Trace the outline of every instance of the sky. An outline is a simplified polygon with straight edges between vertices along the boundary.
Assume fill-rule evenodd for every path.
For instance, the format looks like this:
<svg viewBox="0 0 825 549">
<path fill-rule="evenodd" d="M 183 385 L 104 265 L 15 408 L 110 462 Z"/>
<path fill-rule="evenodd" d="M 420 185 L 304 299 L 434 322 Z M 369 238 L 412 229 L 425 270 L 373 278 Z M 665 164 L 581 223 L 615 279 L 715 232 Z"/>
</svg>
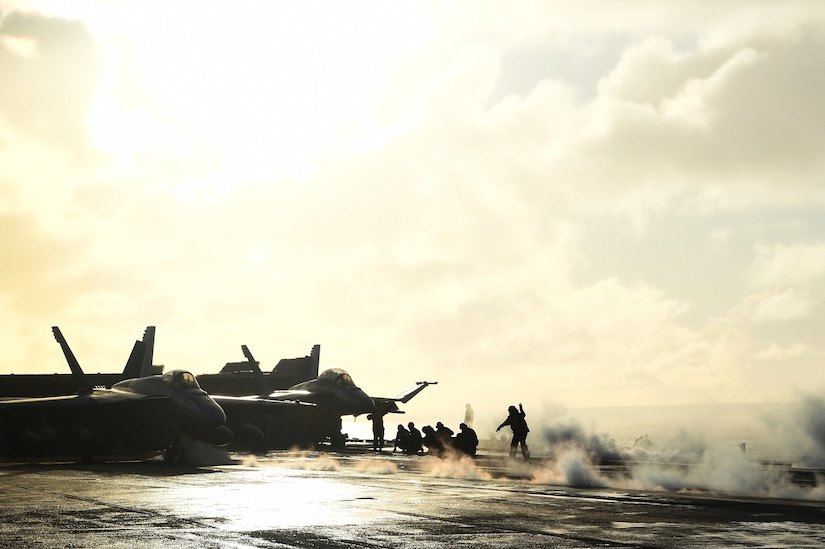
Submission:
<svg viewBox="0 0 825 549">
<path fill-rule="evenodd" d="M 59 325 L 86 371 L 118 372 L 146 325 L 157 325 L 156 364 L 214 374 L 228 361 L 242 360 L 240 345 L 247 344 L 266 370 L 321 343 L 321 368 L 342 367 L 371 395 L 392 396 L 417 380 L 439 381 L 406 406 L 438 414 L 463 414 L 465 401 L 481 413 L 505 416 L 507 405 L 582 407 L 794 401 L 825 388 L 825 60 L 825 3 L 820 1 L 746 2 L 645 1 L 397 2 L 193 2 L 0 0 L 0 373 L 48 373 L 68 371 L 49 327 Z"/>
</svg>

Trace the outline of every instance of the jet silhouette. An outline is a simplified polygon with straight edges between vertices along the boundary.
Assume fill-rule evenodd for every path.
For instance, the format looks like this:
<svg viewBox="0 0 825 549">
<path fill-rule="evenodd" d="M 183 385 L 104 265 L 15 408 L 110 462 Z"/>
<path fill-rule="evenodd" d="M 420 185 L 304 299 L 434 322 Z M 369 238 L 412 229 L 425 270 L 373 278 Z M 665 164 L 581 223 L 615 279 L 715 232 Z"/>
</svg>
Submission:
<svg viewBox="0 0 825 549">
<path fill-rule="evenodd" d="M 0 458 L 31 461 L 44 460 L 111 460 L 144 458 L 163 453 L 168 460 L 182 459 L 182 437 L 199 439 L 214 445 L 227 445 L 233 434 L 224 425 L 226 417 L 221 407 L 199 387 L 194 375 L 184 370 L 174 370 L 161 375 L 131 378 L 116 383 L 110 388 L 92 387 L 58 327 L 52 327 L 54 337 L 61 347 L 78 386 L 77 393 L 64 396 L 0 400 Z M 124 371 L 124 377 L 133 375 L 144 367 L 148 342 L 137 340 Z"/>
</svg>

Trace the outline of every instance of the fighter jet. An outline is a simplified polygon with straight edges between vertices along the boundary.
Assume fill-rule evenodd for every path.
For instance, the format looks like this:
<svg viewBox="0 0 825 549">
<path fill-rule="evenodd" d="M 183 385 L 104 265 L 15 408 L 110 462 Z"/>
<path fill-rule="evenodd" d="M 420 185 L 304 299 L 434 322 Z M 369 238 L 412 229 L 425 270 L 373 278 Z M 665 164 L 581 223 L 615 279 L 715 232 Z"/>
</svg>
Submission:
<svg viewBox="0 0 825 549">
<path fill-rule="evenodd" d="M 336 446 L 343 446 L 347 437 L 341 433 L 342 416 L 375 413 L 404 413 L 398 409 L 397 402 L 406 403 L 427 386 L 438 382 L 420 382 L 394 398 L 372 398 L 356 385 L 349 374 L 343 369 L 335 368 L 322 371 L 316 379 L 297 384 L 287 390 L 271 392 L 262 371 L 246 345 L 242 345 L 242 350 L 258 380 L 260 394 L 256 396 L 233 398 L 213 396 L 227 413 L 227 427 L 233 431 L 239 417 L 249 419 L 249 402 L 282 402 L 302 407 L 294 409 L 290 423 L 280 423 L 281 429 L 290 429 L 293 435 L 292 445 L 304 445 L 327 441 Z M 263 445 L 274 449 L 276 441 L 264 433 Z M 242 429 L 249 429 L 251 422 L 245 421 Z M 282 444 L 286 437 L 278 437 L 278 444 Z"/>
<path fill-rule="evenodd" d="M 231 433 L 224 425 L 226 417 L 220 406 L 199 387 L 194 375 L 184 370 L 174 370 L 161 375 L 132 378 L 115 383 L 111 389 L 92 387 L 58 327 L 52 327 L 54 337 L 61 347 L 79 389 L 75 394 L 55 397 L 27 398 L 0 401 L 0 459 L 34 461 L 41 460 L 114 460 L 144 458 L 163 453 L 168 460 L 182 458 L 182 437 L 198 439 L 223 447 L 231 441 Z M 144 363 L 147 342 L 137 341 L 124 372 L 138 372 Z"/>
<path fill-rule="evenodd" d="M 316 407 L 312 403 L 286 400 L 282 401 L 223 395 L 211 395 L 212 399 L 226 411 L 226 423 L 224 428 L 231 440 L 231 450 L 264 450 L 270 448 L 287 448 L 293 446 L 305 446 L 313 442 L 311 431 L 307 431 L 304 427 L 308 422 L 307 410 Z M 142 361 L 137 364 L 140 377 L 147 376 L 151 373 L 155 338 L 155 328 L 151 326 L 146 329 L 143 340 L 147 347 Z M 135 361 L 130 361 L 132 366 L 127 366 L 126 370 L 135 371 Z"/>
</svg>

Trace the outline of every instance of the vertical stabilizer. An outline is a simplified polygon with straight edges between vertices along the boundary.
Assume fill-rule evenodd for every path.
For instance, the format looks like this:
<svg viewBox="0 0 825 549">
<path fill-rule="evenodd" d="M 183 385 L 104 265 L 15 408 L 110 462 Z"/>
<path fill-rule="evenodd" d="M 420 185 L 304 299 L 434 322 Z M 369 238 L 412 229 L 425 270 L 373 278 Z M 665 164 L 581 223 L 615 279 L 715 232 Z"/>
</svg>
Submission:
<svg viewBox="0 0 825 549">
<path fill-rule="evenodd" d="M 268 396 L 272 391 L 268 381 L 261 370 L 258 362 L 256 361 L 246 345 L 241 346 L 242 351 L 248 362 L 253 373 L 260 396 Z"/>
<path fill-rule="evenodd" d="M 317 344 L 313 346 L 310 354 L 299 358 L 281 358 L 272 371 L 272 374 L 276 380 L 287 380 L 293 385 L 303 382 L 317 379 L 319 374 L 320 352 L 320 345 Z"/>
<path fill-rule="evenodd" d="M 138 377 L 142 377 L 141 371 L 143 364 L 146 349 L 146 345 L 140 341 L 135 341 L 132 351 L 126 364 L 121 377 L 122 380 L 130 379 Z"/>
<path fill-rule="evenodd" d="M 319 376 L 320 353 L 320 344 L 317 344 L 312 347 L 311 355 L 310 353 L 312 371 L 310 373 L 311 377 L 308 377 L 307 380 L 315 379 Z"/>
<path fill-rule="evenodd" d="M 153 357 L 155 338 L 155 326 L 148 326 L 144 332 L 143 343 L 144 341 L 146 349 L 141 367 L 139 377 L 147 377 L 152 375 Z"/>
<path fill-rule="evenodd" d="M 77 360 L 61 332 L 58 326 L 53 326 L 52 331 L 56 341 L 60 344 L 71 371 L 76 384 L 80 392 L 92 392 L 92 385 L 82 370 Z"/>
</svg>

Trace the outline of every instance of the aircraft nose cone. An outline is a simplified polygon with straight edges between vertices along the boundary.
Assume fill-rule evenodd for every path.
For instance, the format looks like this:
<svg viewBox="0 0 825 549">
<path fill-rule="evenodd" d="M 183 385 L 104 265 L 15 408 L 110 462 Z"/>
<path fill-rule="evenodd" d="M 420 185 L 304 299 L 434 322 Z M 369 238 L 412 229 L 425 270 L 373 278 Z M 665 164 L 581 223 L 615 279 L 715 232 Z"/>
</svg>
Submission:
<svg viewBox="0 0 825 549">
<path fill-rule="evenodd" d="M 194 397 L 194 406 L 191 410 L 190 417 L 190 423 L 194 428 L 207 430 L 219 427 L 225 424 L 226 420 L 226 416 L 224 411 L 217 402 L 215 402 L 208 394 L 204 393 Z"/>
<path fill-rule="evenodd" d="M 370 412 L 375 410 L 375 404 L 371 397 L 370 397 L 364 392 L 359 390 L 358 399 L 358 407 L 364 412 Z"/>
<path fill-rule="evenodd" d="M 357 415 L 369 413 L 375 410 L 375 402 L 364 391 L 356 387 L 350 387 L 346 392 L 341 394 L 340 405 L 340 413 L 343 415 Z"/>
<path fill-rule="evenodd" d="M 206 428 L 216 428 L 224 425 L 226 421 L 226 416 L 224 411 L 217 402 L 214 401 L 211 397 L 207 397 L 209 405 L 205 406 L 206 410 L 204 416 L 204 420 L 206 424 Z"/>
</svg>

